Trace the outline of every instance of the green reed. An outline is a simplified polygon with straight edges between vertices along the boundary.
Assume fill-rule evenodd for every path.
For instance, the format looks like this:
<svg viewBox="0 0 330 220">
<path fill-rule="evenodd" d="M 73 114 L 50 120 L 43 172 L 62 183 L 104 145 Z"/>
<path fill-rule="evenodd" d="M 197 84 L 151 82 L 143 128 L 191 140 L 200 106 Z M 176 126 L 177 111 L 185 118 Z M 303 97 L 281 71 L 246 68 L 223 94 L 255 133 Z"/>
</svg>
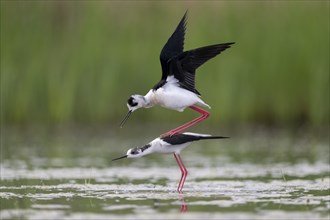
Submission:
<svg viewBox="0 0 330 220">
<path fill-rule="evenodd" d="M 212 120 L 208 123 L 276 123 L 295 124 L 305 122 L 315 125 L 327 125 L 329 121 L 329 2 L 323 1 L 259 1 L 179 2 L 166 2 L 46 1 L 1 1 L 1 121 L 7 123 L 40 123 L 44 124 L 63 123 L 118 123 L 126 111 L 126 101 L 129 95 L 136 93 L 144 94 L 160 79 L 161 71 L 159 60 L 159 52 L 186 10 L 189 8 L 185 50 L 210 44 L 235 41 L 235 45 L 200 68 L 197 73 L 197 88 L 202 93 L 204 101 L 212 106 Z M 174 112 L 158 108 L 139 112 L 137 117 L 132 116 L 132 123 L 144 120 L 146 122 L 165 122 L 170 117 L 191 117 L 190 113 L 178 115 Z"/>
</svg>

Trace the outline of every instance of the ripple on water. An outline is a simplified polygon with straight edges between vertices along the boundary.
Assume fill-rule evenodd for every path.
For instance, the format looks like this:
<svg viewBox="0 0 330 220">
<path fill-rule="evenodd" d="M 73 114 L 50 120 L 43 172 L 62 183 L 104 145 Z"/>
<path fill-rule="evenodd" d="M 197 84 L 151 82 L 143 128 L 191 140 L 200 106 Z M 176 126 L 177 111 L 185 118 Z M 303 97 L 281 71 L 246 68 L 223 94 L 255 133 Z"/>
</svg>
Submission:
<svg viewBox="0 0 330 220">
<path fill-rule="evenodd" d="M 1 166 L 1 174 L 0 199 L 6 206 L 0 212 L 2 219 L 24 216 L 29 219 L 113 219 L 144 219 L 148 218 L 157 219 L 171 218 L 196 219 L 209 219 L 284 218 L 288 219 L 299 218 L 315 218 L 328 217 L 330 206 L 329 192 L 330 188 L 329 165 L 321 162 L 312 164 L 305 163 L 295 164 L 276 164 L 266 165 L 229 163 L 219 167 L 189 167 L 189 173 L 184 189 L 184 194 L 179 194 L 175 191 L 180 175 L 180 171 L 176 166 L 170 167 L 120 167 L 98 168 L 74 167 L 42 168 L 28 169 L 24 166 L 15 167 Z M 188 213 L 179 216 L 178 210 L 184 201 L 188 208 Z M 25 209 L 16 208 L 17 204 L 25 204 Z"/>
</svg>

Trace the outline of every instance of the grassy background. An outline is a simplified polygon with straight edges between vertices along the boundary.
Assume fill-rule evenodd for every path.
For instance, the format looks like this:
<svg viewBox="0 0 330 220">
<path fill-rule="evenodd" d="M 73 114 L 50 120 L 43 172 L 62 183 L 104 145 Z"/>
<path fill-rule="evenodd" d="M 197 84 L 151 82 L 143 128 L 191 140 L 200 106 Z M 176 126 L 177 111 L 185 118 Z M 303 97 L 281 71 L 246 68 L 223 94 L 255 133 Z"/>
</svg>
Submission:
<svg viewBox="0 0 330 220">
<path fill-rule="evenodd" d="M 208 125 L 244 123 L 248 124 L 252 123 L 295 125 L 328 126 L 329 122 L 329 1 L 243 1 L 179 2 L 167 1 L 161 2 L 145 1 L 134 2 L 128 1 L 1 1 L 1 124 L 42 124 L 46 125 L 79 123 L 88 124 L 112 124 L 117 126 L 127 110 L 126 101 L 130 94 L 145 94 L 160 79 L 161 71 L 159 60 L 160 51 L 186 10 L 189 9 L 185 49 L 190 49 L 211 44 L 235 41 L 233 47 L 201 67 L 197 73 L 197 88 L 202 93 L 204 101 L 213 107 Z M 161 108 L 154 108 L 135 112 L 128 123 L 147 122 L 162 122 L 189 119 L 195 114 L 189 110 L 181 114 Z"/>
</svg>

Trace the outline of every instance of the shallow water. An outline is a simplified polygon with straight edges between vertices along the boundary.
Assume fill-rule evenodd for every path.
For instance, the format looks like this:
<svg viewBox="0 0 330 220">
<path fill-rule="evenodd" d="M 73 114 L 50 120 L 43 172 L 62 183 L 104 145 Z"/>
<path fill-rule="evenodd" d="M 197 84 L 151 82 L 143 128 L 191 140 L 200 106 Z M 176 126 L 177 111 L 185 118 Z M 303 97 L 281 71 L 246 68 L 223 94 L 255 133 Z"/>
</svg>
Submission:
<svg viewBox="0 0 330 220">
<path fill-rule="evenodd" d="M 8 132 L 2 147 L 0 196 L 1 206 L 0 219 L 171 219 L 324 219 L 329 219 L 330 203 L 329 147 L 328 138 L 316 138 L 312 136 L 289 136 L 280 132 L 273 139 L 273 134 L 259 133 L 244 135 L 232 140 L 198 142 L 190 146 L 181 153 L 189 172 L 182 194 L 175 192 L 180 176 L 180 171 L 172 155 L 154 155 L 137 159 L 125 159 L 111 163 L 111 159 L 124 154 L 131 144 L 136 142 L 142 144 L 150 140 L 141 137 L 133 140 L 112 135 L 101 134 L 93 135 L 89 132 L 68 132 L 44 135 L 41 139 L 29 133 L 20 133 Z"/>
</svg>

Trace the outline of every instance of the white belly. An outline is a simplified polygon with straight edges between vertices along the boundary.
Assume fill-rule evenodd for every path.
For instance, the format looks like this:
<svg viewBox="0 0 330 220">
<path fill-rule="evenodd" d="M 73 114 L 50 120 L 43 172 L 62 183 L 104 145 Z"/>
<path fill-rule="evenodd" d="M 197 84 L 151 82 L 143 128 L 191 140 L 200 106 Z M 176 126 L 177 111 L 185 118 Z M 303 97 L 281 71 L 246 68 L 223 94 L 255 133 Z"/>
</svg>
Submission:
<svg viewBox="0 0 330 220">
<path fill-rule="evenodd" d="M 167 154 L 174 153 L 179 153 L 185 148 L 192 143 L 190 142 L 178 145 L 171 145 L 163 141 L 158 138 L 157 139 L 152 142 L 154 142 L 152 152 L 155 153 Z"/>
<path fill-rule="evenodd" d="M 195 93 L 189 91 L 172 84 L 166 84 L 165 86 L 156 90 L 157 91 L 150 90 L 146 96 L 151 101 L 152 105 L 159 105 L 165 108 L 176 110 L 181 112 L 187 107 L 197 104 L 206 107 L 210 107 L 202 101 Z"/>
<path fill-rule="evenodd" d="M 161 88 L 156 91 L 156 95 L 158 104 L 163 107 L 179 111 L 183 111 L 186 107 L 192 106 L 198 102 L 198 97 L 193 93 L 187 90 L 175 87 L 175 88 L 170 90 L 165 88 Z"/>
</svg>

